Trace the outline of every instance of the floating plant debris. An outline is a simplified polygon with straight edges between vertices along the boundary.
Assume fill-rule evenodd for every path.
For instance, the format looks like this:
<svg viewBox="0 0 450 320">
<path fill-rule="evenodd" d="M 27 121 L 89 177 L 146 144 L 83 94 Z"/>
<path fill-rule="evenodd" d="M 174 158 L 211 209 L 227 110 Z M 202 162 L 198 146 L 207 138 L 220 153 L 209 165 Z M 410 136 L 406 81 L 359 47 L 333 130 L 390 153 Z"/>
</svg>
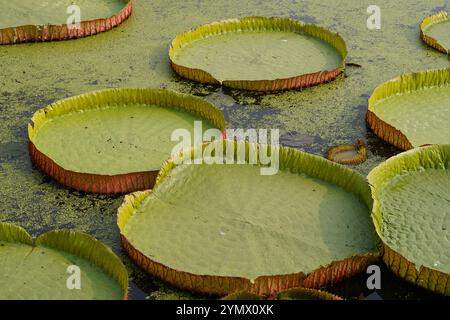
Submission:
<svg viewBox="0 0 450 320">
<path fill-rule="evenodd" d="M 78 0 L 75 2 L 67 0 L 48 1 L 19 0 L 21 1 L 3 1 L 0 7 L 0 44 L 13 44 L 27 42 L 38 42 L 73 39 L 89 36 L 109 30 L 118 25 L 128 18 L 132 12 L 132 4 L 131 0 L 99 0 L 95 1 L 83 0 Z M 76 15 L 78 9 L 81 20 L 77 26 L 72 23 L 71 15 Z"/>
<path fill-rule="evenodd" d="M 278 150 L 280 169 L 276 175 L 264 176 L 260 174 L 261 165 L 221 164 L 175 165 L 175 159 L 168 160 L 161 170 L 153 191 L 139 192 L 127 196 L 118 213 L 118 224 L 124 249 L 130 256 L 132 260 L 152 275 L 162 279 L 179 288 L 202 293 L 222 296 L 239 291 L 262 295 L 271 295 L 286 289 L 296 287 L 319 288 L 323 285 L 336 282 L 364 270 L 375 258 L 371 253 L 374 246 L 373 232 L 369 214 L 372 199 L 366 179 L 359 174 L 345 167 L 322 158 L 293 149 L 282 147 Z M 252 153 L 261 151 L 261 146 L 242 142 L 220 141 L 203 147 L 221 154 L 234 150 L 235 160 L 250 161 Z M 247 151 L 245 159 L 236 158 L 239 149 Z M 188 159 L 196 151 L 186 151 L 180 159 Z"/>
<path fill-rule="evenodd" d="M 435 145 L 411 150 L 391 158 L 381 164 L 370 172 L 368 179 L 371 185 L 374 202 L 372 216 L 376 231 L 382 241 L 382 257 L 387 266 L 397 275 L 415 284 L 441 294 L 450 295 L 450 205 L 450 145 Z"/>
<path fill-rule="evenodd" d="M 355 145 L 342 145 L 333 147 L 328 150 L 326 157 L 330 160 L 342 164 L 351 165 L 355 165 L 363 163 L 367 160 L 367 148 L 365 144 L 362 140 L 358 140 Z"/>
<path fill-rule="evenodd" d="M 376 88 L 369 100 L 367 119 L 369 126 L 379 137 L 401 149 L 405 150 L 429 144 L 443 144 L 450 143 L 450 68 L 438 70 L 432 70 L 416 73 L 407 74 L 387 82 Z"/>
<path fill-rule="evenodd" d="M 154 89 L 112 89 L 85 94 L 59 101 L 35 113 L 29 126 L 29 149 L 32 160 L 42 171 L 65 186 L 86 192 L 103 193 L 122 193 L 148 189 L 152 187 L 160 167 L 171 154 L 172 149 L 178 143 L 171 141 L 171 134 L 176 129 L 184 128 L 193 133 L 195 120 L 202 121 L 203 129 L 216 128 L 224 131 L 224 119 L 222 113 L 211 104 L 199 98 L 166 90 Z"/>
<path fill-rule="evenodd" d="M 447 12 L 442 11 L 436 14 L 425 18 L 420 26 L 420 32 L 422 40 L 427 44 L 432 47 L 440 51 L 445 53 L 450 54 L 450 18 Z"/>
<path fill-rule="evenodd" d="M 128 294 L 128 274 L 120 259 L 106 246 L 89 235 L 78 232 L 65 230 L 51 231 L 40 236 L 35 240 L 23 229 L 12 224 L 0 222 L 0 299 L 24 300 L 79 300 L 94 299 L 105 300 L 126 299 Z M 72 290 L 68 287 L 69 278 L 72 274 L 77 277 L 76 270 L 71 268 L 79 268 L 80 274 L 80 287 Z M 76 278 L 72 284 L 76 286 Z"/>
<path fill-rule="evenodd" d="M 203 83 L 216 84 L 221 84 L 227 87 L 259 91 L 273 91 L 300 88 L 331 81 L 344 71 L 347 52 L 345 41 L 339 35 L 317 26 L 306 24 L 300 21 L 284 18 L 252 17 L 246 17 L 207 24 L 179 35 L 172 42 L 169 55 L 174 71 L 185 78 Z"/>
</svg>

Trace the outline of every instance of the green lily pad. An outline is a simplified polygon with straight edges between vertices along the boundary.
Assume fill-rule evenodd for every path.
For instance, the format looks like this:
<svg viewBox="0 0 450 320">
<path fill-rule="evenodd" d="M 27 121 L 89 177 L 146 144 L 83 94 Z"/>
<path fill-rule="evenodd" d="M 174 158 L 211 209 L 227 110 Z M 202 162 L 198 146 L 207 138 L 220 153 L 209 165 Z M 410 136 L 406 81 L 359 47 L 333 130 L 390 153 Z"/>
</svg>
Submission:
<svg viewBox="0 0 450 320">
<path fill-rule="evenodd" d="M 403 75 L 385 83 L 376 88 L 369 100 L 369 105 L 367 117 L 369 125 L 376 134 L 384 140 L 404 150 L 428 144 L 443 144 L 450 143 L 450 115 L 449 111 L 450 101 L 450 69 L 441 69 Z"/>
<path fill-rule="evenodd" d="M 345 69 L 344 63 L 347 53 L 344 40 L 338 35 L 319 27 L 291 19 L 258 17 L 247 17 L 239 19 L 232 19 L 213 23 L 202 26 L 192 31 L 181 34 L 174 39 L 169 53 L 174 70 L 182 76 L 197 81 L 215 84 L 219 83 L 229 87 L 252 90 L 267 91 L 290 89 L 304 87 L 332 80 Z"/>
<path fill-rule="evenodd" d="M 26 42 L 61 40 L 84 37 L 108 30 L 118 25 L 130 16 L 132 12 L 132 4 L 130 0 L 100 0 L 96 1 L 80 0 L 75 1 L 70 0 L 48 1 L 42 1 L 22 0 L 18 2 L 3 1 L 0 7 L 0 44 L 10 44 Z M 80 23 L 79 28 L 72 30 L 66 24 L 74 22 L 69 18 L 76 13 L 71 6 L 77 5 L 80 10 Z"/>
<path fill-rule="evenodd" d="M 222 113 L 212 105 L 198 98 L 165 90 L 151 89 L 117 89 L 94 92 L 60 101 L 36 112 L 29 127 L 30 151 L 33 160 L 43 171 L 63 184 L 83 191 L 108 193 L 136 191 L 150 188 L 159 169 L 166 159 L 170 157 L 172 150 L 178 142 L 170 140 L 172 132 L 177 129 L 187 129 L 193 135 L 195 121 L 202 121 L 203 130 L 214 128 L 224 129 L 224 121 Z"/>
<path fill-rule="evenodd" d="M 372 216 L 378 234 L 383 242 L 383 259 L 393 272 L 409 281 L 439 293 L 450 295 L 450 257 L 448 253 L 450 248 L 450 145 L 440 145 L 414 149 L 389 159 L 377 167 L 369 174 L 368 178 L 371 185 L 374 201 Z"/>
<path fill-rule="evenodd" d="M 124 248 L 136 262 L 152 274 L 184 289 L 206 293 L 222 295 L 242 290 L 258 294 L 270 294 L 287 288 L 303 286 L 316 287 L 339 280 L 363 269 L 371 258 L 365 255 L 372 251 L 374 242 L 372 228 L 369 217 L 371 198 L 367 183 L 362 176 L 342 166 L 319 157 L 282 147 L 280 151 L 281 170 L 273 176 L 260 176 L 260 166 L 229 164 L 175 165 L 170 159 L 162 169 L 156 185 L 152 192 L 136 193 L 127 197 L 119 211 L 118 222 Z M 248 150 L 258 147 L 252 145 L 227 141 L 223 153 L 240 145 Z"/>
<path fill-rule="evenodd" d="M 447 12 L 441 11 L 434 15 L 425 18 L 420 27 L 421 31 L 421 37 L 427 44 L 436 49 L 445 53 L 450 54 L 450 18 Z"/>
<path fill-rule="evenodd" d="M 86 299 L 113 300 L 126 298 L 128 293 L 128 277 L 126 269 L 118 257 L 107 247 L 87 234 L 71 231 L 52 231 L 38 237 L 35 242 L 26 231 L 14 225 L 6 223 L 0 223 L 0 299 L 18 299 L 61 300 Z M 69 279 L 73 274 L 73 265 L 80 269 L 79 289 L 71 285 L 73 280 Z"/>
</svg>

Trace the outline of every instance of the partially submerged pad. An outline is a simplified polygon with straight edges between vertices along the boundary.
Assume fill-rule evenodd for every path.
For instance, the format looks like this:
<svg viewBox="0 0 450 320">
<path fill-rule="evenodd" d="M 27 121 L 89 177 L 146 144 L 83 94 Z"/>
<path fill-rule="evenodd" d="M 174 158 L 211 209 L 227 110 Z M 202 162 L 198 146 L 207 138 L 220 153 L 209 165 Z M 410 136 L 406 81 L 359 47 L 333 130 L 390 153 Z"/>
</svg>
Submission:
<svg viewBox="0 0 450 320">
<path fill-rule="evenodd" d="M 278 300 L 344 300 L 338 296 L 328 292 L 319 290 L 304 288 L 294 288 L 281 292 L 277 296 Z"/>
<path fill-rule="evenodd" d="M 358 140 L 355 145 L 342 145 L 331 147 L 328 151 L 326 157 L 328 160 L 342 164 L 349 165 L 357 165 L 362 163 L 367 160 L 367 148 L 365 144 L 362 140 Z"/>
<path fill-rule="evenodd" d="M 160 89 L 112 89 L 85 94 L 59 101 L 35 113 L 29 126 L 29 149 L 31 158 L 42 171 L 64 185 L 81 191 L 100 193 L 123 193 L 148 189 L 152 187 L 160 167 L 171 154 L 172 150 L 178 142 L 171 141 L 171 136 L 175 129 L 186 129 L 193 138 L 194 121 L 202 121 L 202 129 L 217 128 L 223 132 L 225 124 L 222 113 L 211 104 L 193 96 Z"/>
<path fill-rule="evenodd" d="M 370 172 L 368 178 L 371 185 L 374 201 L 372 217 L 377 232 L 382 241 L 383 260 L 392 271 L 399 276 L 413 283 L 441 294 L 450 295 L 450 180 L 450 145 L 424 147 L 411 150 L 389 159 Z"/>
<path fill-rule="evenodd" d="M 270 295 L 289 288 L 301 286 L 315 288 L 338 281 L 361 271 L 376 258 L 370 253 L 374 246 L 374 234 L 369 217 L 371 202 L 370 190 L 364 176 L 323 158 L 281 146 L 279 150 L 280 170 L 276 175 L 260 176 L 260 165 L 240 164 L 222 164 L 175 165 L 174 160 L 169 160 L 162 169 L 153 191 L 140 192 L 127 196 L 118 213 L 118 223 L 124 249 L 136 263 L 149 273 L 182 289 L 221 296 L 239 291 L 263 295 Z M 205 151 L 223 145 L 223 154 L 233 150 L 236 162 L 237 149 L 246 150 L 246 158 L 241 160 L 249 161 L 254 151 L 258 152 L 261 146 L 243 142 L 221 141 L 203 147 Z M 188 159 L 194 155 L 186 151 L 180 158 Z M 277 152 L 278 148 L 270 148 L 272 152 Z"/>
<path fill-rule="evenodd" d="M 255 294 L 246 292 L 244 291 L 239 291 L 241 292 L 236 292 L 228 295 L 222 298 L 221 300 L 248 300 L 246 301 L 255 300 L 264 300 L 265 297 Z"/>
<path fill-rule="evenodd" d="M 0 44 L 13 44 L 27 42 L 38 42 L 73 39 L 89 36 L 109 30 L 120 24 L 130 16 L 132 12 L 132 4 L 131 0 L 98 0 L 94 1 L 86 0 L 77 0 L 76 2 L 69 0 L 47 1 L 22 0 L 18 1 L 3 1 L 0 5 Z M 72 5 L 78 6 L 80 10 L 81 22 L 76 26 L 73 25 L 74 20 L 70 18 L 78 13 Z"/>
<path fill-rule="evenodd" d="M 270 297 L 271 299 L 282 300 L 343 300 L 342 298 L 336 295 L 323 291 L 314 289 L 304 288 L 293 288 L 286 290 L 279 293 L 275 297 Z M 222 298 L 222 300 L 264 300 L 266 297 L 242 291 L 234 293 Z"/>
<path fill-rule="evenodd" d="M 0 223 L 0 300 L 22 299 L 57 300 L 71 300 L 76 299 L 89 300 L 93 299 L 106 300 L 126 299 L 128 294 L 128 274 L 120 259 L 105 245 L 88 235 L 83 233 L 71 231 L 52 231 L 40 236 L 34 241 L 30 235 L 20 227 L 7 223 Z M 78 267 L 80 271 L 80 290 L 71 286 L 76 284 L 74 267 Z"/>
<path fill-rule="evenodd" d="M 203 83 L 218 84 L 234 88 L 261 91 L 271 91 L 301 88 L 333 80 L 344 71 L 347 51 L 345 42 L 339 35 L 317 26 L 286 18 L 246 17 L 207 24 L 179 35 L 172 42 L 169 55 L 173 69 L 182 77 Z"/>
<path fill-rule="evenodd" d="M 379 137 L 401 149 L 406 150 L 428 144 L 443 144 L 450 143 L 450 68 L 446 69 L 432 70 L 404 75 L 387 82 L 376 88 L 369 100 L 367 119 L 369 126 Z"/>
<path fill-rule="evenodd" d="M 440 51 L 445 53 L 450 54 L 450 18 L 447 12 L 441 11 L 434 15 L 425 18 L 422 22 L 420 26 L 420 32 L 422 40 L 427 44 L 432 47 Z"/>
</svg>

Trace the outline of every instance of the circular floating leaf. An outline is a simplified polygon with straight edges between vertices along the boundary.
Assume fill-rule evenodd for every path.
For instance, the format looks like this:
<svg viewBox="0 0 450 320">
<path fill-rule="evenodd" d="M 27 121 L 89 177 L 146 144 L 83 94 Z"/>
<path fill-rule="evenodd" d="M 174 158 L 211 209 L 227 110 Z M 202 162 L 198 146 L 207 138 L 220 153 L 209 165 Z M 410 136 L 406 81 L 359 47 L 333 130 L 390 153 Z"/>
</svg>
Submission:
<svg viewBox="0 0 450 320">
<path fill-rule="evenodd" d="M 355 165 L 360 164 L 366 161 L 367 157 L 367 149 L 364 142 L 359 139 L 355 145 L 343 145 L 337 146 L 330 148 L 328 152 L 326 157 L 331 161 L 336 162 L 342 164 L 351 165 Z"/>
<path fill-rule="evenodd" d="M 347 52 L 346 45 L 344 41 L 339 35 L 317 26 L 286 18 L 246 17 L 207 24 L 191 31 L 180 34 L 172 42 L 169 54 L 173 70 L 183 77 L 203 83 L 218 84 L 233 88 L 262 91 L 270 91 L 300 88 L 331 81 L 344 71 Z"/>
<path fill-rule="evenodd" d="M 199 98 L 166 90 L 152 89 L 115 89 L 94 92 L 66 99 L 55 103 L 35 113 L 29 126 L 29 147 L 31 158 L 41 170 L 65 186 L 87 192 L 106 193 L 122 193 L 148 189 L 152 187 L 160 167 L 171 154 L 172 150 L 177 143 L 171 141 L 171 135 L 175 129 L 185 129 L 192 134 L 194 129 L 194 121 L 198 120 L 202 121 L 203 129 L 216 128 L 224 131 L 224 121 L 222 113 L 211 104 Z"/>
<path fill-rule="evenodd" d="M 288 288 L 303 286 L 313 288 L 338 281 L 362 270 L 375 259 L 370 252 L 373 247 L 373 232 L 369 217 L 371 202 L 370 190 L 365 179 L 357 173 L 321 157 L 310 155 L 293 149 L 281 147 L 279 151 L 280 170 L 276 175 L 262 176 L 259 165 L 217 164 L 175 165 L 176 159 L 169 160 L 163 167 L 153 190 L 129 195 L 119 210 L 118 221 L 123 247 L 135 262 L 151 274 L 180 288 L 208 294 L 223 295 L 241 291 L 262 295 L 270 295 Z M 234 151 L 235 159 L 248 162 L 252 159 L 251 155 L 265 149 L 260 146 L 238 142 L 224 141 L 204 146 L 204 152 L 214 149 L 217 155 Z M 239 150 L 246 150 L 246 159 L 238 158 Z M 188 160 L 192 153 L 188 152 L 180 157 Z M 279 149 L 271 148 L 274 153 Z"/>
<path fill-rule="evenodd" d="M 368 178 L 371 185 L 374 201 L 372 216 L 376 230 L 383 243 L 383 259 L 389 268 L 397 275 L 413 283 L 442 294 L 450 295 L 450 205 L 450 145 L 436 145 L 411 150 L 389 159 L 370 172 Z"/>
<path fill-rule="evenodd" d="M 7 223 L 0 223 L 0 300 L 13 299 L 65 299 L 95 299 L 106 300 L 127 298 L 128 290 L 128 274 L 120 259 L 105 245 L 88 235 L 83 233 L 63 230 L 49 232 L 38 237 L 34 243 L 30 235 L 20 227 Z M 80 290 L 67 284 L 74 284 L 77 280 L 71 278 L 71 274 L 78 276 L 74 268 L 79 268 Z"/>
<path fill-rule="evenodd" d="M 407 74 L 387 82 L 377 87 L 370 98 L 367 116 L 367 121 L 372 130 L 381 138 L 401 149 L 406 150 L 428 144 L 444 144 L 450 142 L 450 67 L 449 69 L 431 70 L 423 72 Z"/>
<path fill-rule="evenodd" d="M 436 14 L 425 18 L 420 26 L 420 32 L 422 40 L 427 44 L 432 47 L 440 51 L 445 53 L 450 54 L 450 18 L 447 12 L 442 11 Z"/>
<path fill-rule="evenodd" d="M 132 12 L 132 4 L 131 0 L 100 0 L 96 1 L 82 0 L 77 0 L 75 3 L 69 0 L 49 1 L 42 2 L 29 0 L 20 0 L 20 4 L 18 1 L 3 1 L 0 13 L 0 44 L 13 44 L 27 42 L 38 42 L 74 39 L 94 35 L 109 30 L 118 25 L 128 18 Z M 74 25 L 71 16 L 75 17 L 77 10 L 71 5 L 77 5 L 80 9 L 80 16 L 83 20 L 79 22 L 79 25 Z"/>
</svg>

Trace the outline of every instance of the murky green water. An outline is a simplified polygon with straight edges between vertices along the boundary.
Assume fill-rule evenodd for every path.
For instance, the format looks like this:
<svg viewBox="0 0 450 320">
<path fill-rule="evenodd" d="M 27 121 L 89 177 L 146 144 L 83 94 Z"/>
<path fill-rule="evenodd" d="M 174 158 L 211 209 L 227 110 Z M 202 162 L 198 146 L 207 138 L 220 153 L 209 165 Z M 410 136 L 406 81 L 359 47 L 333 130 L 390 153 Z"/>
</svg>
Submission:
<svg viewBox="0 0 450 320">
<path fill-rule="evenodd" d="M 132 276 L 132 298 L 174 298 L 191 296 L 171 288 L 139 271 L 121 251 L 116 223 L 116 210 L 123 197 L 88 195 L 63 189 L 32 168 L 27 151 L 27 124 L 34 111 L 54 101 L 83 92 L 112 87 L 163 87 L 207 97 L 225 111 L 229 127 L 252 128 L 280 128 L 282 136 L 282 143 L 321 155 L 332 145 L 353 143 L 359 138 L 366 139 L 369 149 L 369 160 L 355 169 L 365 174 L 376 165 L 399 151 L 376 138 L 366 127 L 364 119 L 368 98 L 375 86 L 402 73 L 449 66 L 449 57 L 425 46 L 419 38 L 418 25 L 424 16 L 442 9 L 450 10 L 447 0 L 392 0 L 380 2 L 382 17 L 382 30 L 372 32 L 366 28 L 366 9 L 373 2 L 368 0 L 351 0 L 255 1 L 227 0 L 193 1 L 133 0 L 135 9 L 132 17 L 121 26 L 109 32 L 76 41 L 0 46 L 0 221 L 16 222 L 34 235 L 56 228 L 75 228 L 89 233 L 108 244 L 123 257 Z M 341 33 L 349 46 L 349 62 L 360 64 L 362 68 L 348 67 L 345 75 L 331 83 L 299 91 L 271 94 L 255 94 L 201 85 L 179 79 L 170 69 L 167 54 L 170 41 L 178 33 L 206 22 L 248 15 L 261 15 L 289 17 L 318 24 Z M 379 293 L 385 298 L 429 298 L 434 296 L 400 281 L 383 268 L 383 290 Z M 350 298 L 369 294 L 365 288 L 366 276 L 356 278 L 331 289 Z"/>
</svg>

